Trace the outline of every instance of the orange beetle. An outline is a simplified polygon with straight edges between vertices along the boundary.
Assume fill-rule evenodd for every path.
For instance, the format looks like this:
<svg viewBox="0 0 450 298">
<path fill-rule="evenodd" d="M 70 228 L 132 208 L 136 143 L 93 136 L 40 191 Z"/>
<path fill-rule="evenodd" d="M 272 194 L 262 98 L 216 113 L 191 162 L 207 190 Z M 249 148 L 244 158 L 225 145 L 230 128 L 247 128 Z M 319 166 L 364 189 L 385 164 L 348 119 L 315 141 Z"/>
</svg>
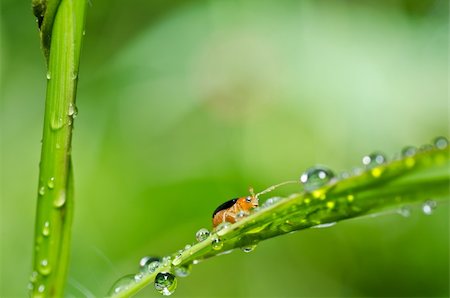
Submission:
<svg viewBox="0 0 450 298">
<path fill-rule="evenodd" d="M 251 210 L 259 206 L 259 201 L 258 197 L 262 194 L 269 192 L 282 185 L 290 183 L 300 183 L 297 181 L 288 181 L 272 186 L 261 192 L 255 195 L 252 188 L 250 188 L 250 196 L 243 197 L 239 198 L 235 198 L 224 203 L 217 207 L 213 213 L 212 217 L 213 221 L 213 228 L 215 228 L 220 224 L 224 222 L 234 223 L 243 217 L 249 214 Z M 241 212 L 244 216 L 239 216 Z"/>
</svg>

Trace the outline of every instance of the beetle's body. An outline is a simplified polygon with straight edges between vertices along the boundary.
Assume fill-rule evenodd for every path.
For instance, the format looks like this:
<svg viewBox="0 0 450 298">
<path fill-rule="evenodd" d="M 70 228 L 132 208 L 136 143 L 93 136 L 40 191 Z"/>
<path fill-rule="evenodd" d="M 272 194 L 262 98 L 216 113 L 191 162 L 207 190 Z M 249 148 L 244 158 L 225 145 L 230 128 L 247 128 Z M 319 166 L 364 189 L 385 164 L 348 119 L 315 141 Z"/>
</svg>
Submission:
<svg viewBox="0 0 450 298">
<path fill-rule="evenodd" d="M 249 213 L 250 210 L 258 206 L 258 198 L 254 195 L 245 197 L 236 198 L 226 202 L 219 206 L 213 213 L 213 226 L 214 228 L 223 222 L 235 223 L 238 219 L 237 214 L 241 212 Z"/>
</svg>

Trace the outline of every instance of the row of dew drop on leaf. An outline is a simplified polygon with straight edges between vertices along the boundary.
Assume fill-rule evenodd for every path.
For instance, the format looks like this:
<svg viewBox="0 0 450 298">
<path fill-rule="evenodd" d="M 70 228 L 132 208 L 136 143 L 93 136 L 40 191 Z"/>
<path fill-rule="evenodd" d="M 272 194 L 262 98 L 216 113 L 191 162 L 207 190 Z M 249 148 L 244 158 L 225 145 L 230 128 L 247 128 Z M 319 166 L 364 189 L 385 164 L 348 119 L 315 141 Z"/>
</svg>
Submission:
<svg viewBox="0 0 450 298">
<path fill-rule="evenodd" d="M 159 270 L 154 279 L 154 286 L 157 291 L 163 295 L 167 296 L 173 294 L 177 286 L 177 277 L 185 277 L 189 275 L 192 269 L 192 265 L 201 262 L 195 259 L 192 263 L 181 265 L 183 252 L 191 250 L 192 245 L 188 245 L 173 256 L 167 256 L 162 258 L 158 257 L 145 256 L 140 261 L 140 272 L 134 275 L 127 275 L 117 280 L 109 291 L 109 295 L 113 296 L 129 289 L 133 284 L 141 281 L 146 275 L 150 275 Z M 333 171 L 323 166 L 315 166 L 308 169 L 301 175 L 299 181 L 302 185 L 304 190 L 311 193 L 329 184 L 338 180 L 349 178 L 352 176 L 361 174 L 365 171 L 369 171 L 374 178 L 381 177 L 382 171 L 379 167 L 389 162 L 387 158 L 382 152 L 375 152 L 362 158 L 363 168 L 354 168 L 352 172 L 344 172 L 336 176 Z M 429 151 L 434 149 L 443 150 L 447 148 L 449 144 L 448 140 L 444 137 L 439 137 L 434 140 L 433 145 L 429 144 L 424 145 L 419 148 L 408 146 L 402 149 L 401 153 L 393 158 L 393 160 L 403 159 L 407 167 L 415 166 L 412 158 L 416 153 Z M 210 242 L 212 250 L 218 251 L 222 249 L 223 243 L 219 235 L 223 234 L 232 224 L 224 222 L 217 226 L 215 230 L 211 232 L 205 228 L 198 230 L 195 236 L 198 244 L 207 240 Z M 273 197 L 266 200 L 261 206 L 254 209 L 252 213 L 259 212 L 272 206 L 285 199 L 279 197 Z M 428 200 L 423 203 L 422 208 L 423 213 L 427 215 L 431 215 L 437 204 L 434 200 Z M 401 207 L 398 213 L 406 217 L 410 215 L 410 209 L 407 207 Z M 257 244 L 252 244 L 241 248 L 245 252 L 252 252 L 255 248 Z M 334 226 L 335 222 L 320 224 L 312 227 L 318 228 Z M 250 214 L 242 211 L 237 214 L 237 218 L 244 218 Z M 220 254 L 231 252 L 227 251 Z"/>
</svg>

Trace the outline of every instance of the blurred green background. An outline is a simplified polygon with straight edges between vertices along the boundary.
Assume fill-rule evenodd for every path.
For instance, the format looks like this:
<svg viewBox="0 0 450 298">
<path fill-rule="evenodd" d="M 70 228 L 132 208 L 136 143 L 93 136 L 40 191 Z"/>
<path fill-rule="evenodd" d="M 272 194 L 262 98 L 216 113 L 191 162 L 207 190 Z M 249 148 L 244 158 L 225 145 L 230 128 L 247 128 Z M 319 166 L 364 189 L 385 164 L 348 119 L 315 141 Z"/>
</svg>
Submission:
<svg viewBox="0 0 450 298">
<path fill-rule="evenodd" d="M 198 228 L 211 226 L 211 212 L 222 202 L 247 193 L 249 185 L 259 190 L 282 181 L 297 178 L 305 168 L 320 162 L 338 171 L 358 166 L 363 155 L 379 149 L 391 156 L 406 145 L 420 145 L 439 135 L 449 136 L 448 65 L 448 1 L 184 1 L 93 1 L 89 10 L 79 80 L 77 104 L 79 111 L 74 130 L 73 149 L 76 190 L 76 208 L 73 229 L 72 259 L 67 297 L 103 296 L 118 277 L 137 271 L 140 256 L 170 254 L 193 242 Z M 176 297 L 252 297 L 449 296 L 449 204 L 440 204 L 432 216 L 426 216 L 415 208 L 408 219 L 395 214 L 342 222 L 329 229 L 312 229 L 263 242 L 250 255 L 239 251 L 196 265 L 190 277 L 179 280 Z M 1 273 L 0 297 L 24 297 L 30 271 L 46 80 L 44 59 L 39 47 L 39 38 L 29 1 L 3 0 L 1 12 Z M 151 286 L 139 294 L 147 297 L 160 296 Z M 286 187 L 273 194 L 284 195 L 296 191 L 296 187 Z"/>
</svg>

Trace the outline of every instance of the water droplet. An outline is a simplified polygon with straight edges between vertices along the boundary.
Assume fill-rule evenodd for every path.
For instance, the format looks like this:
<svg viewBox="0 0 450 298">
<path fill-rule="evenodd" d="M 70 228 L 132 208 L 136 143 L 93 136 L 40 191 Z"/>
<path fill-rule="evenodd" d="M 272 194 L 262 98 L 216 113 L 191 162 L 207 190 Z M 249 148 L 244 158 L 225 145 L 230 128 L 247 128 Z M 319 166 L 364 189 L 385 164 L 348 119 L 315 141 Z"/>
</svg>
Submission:
<svg viewBox="0 0 450 298">
<path fill-rule="evenodd" d="M 138 273 L 134 275 L 134 280 L 135 282 L 139 282 L 144 276 L 145 275 L 141 272 Z"/>
<path fill-rule="evenodd" d="M 185 250 L 189 250 L 192 246 L 193 245 L 187 244 L 184 249 Z"/>
<path fill-rule="evenodd" d="M 262 207 L 265 208 L 269 207 L 282 200 L 282 198 L 280 197 L 273 197 L 268 199 L 263 203 Z"/>
<path fill-rule="evenodd" d="M 39 284 L 38 291 L 39 293 L 43 293 L 45 290 L 45 285 L 41 284 L 40 286 Z"/>
<path fill-rule="evenodd" d="M 333 226 L 336 225 L 336 222 L 331 222 L 329 223 L 325 223 L 316 225 L 311 227 L 312 228 L 328 228 Z"/>
<path fill-rule="evenodd" d="M 44 275 L 45 276 L 50 274 L 51 272 L 51 267 L 47 259 L 43 259 L 39 264 L 38 270 L 40 274 Z"/>
<path fill-rule="evenodd" d="M 417 152 L 417 148 L 412 146 L 406 146 L 408 147 L 404 147 L 401 152 L 402 157 L 410 157 L 414 156 Z"/>
<path fill-rule="evenodd" d="M 78 114 L 78 110 L 76 106 L 75 105 L 75 104 L 70 103 L 69 106 L 68 111 L 68 115 L 72 117 L 72 118 L 76 118 L 77 114 Z"/>
<path fill-rule="evenodd" d="M 219 250 L 223 247 L 223 243 L 217 236 L 213 236 L 211 243 L 212 249 L 215 250 Z"/>
<path fill-rule="evenodd" d="M 300 180 L 303 185 L 305 190 L 307 191 L 311 191 L 321 187 L 329 183 L 334 176 L 334 173 L 329 169 L 325 167 L 321 166 L 317 166 L 310 168 L 303 173 L 300 178 Z"/>
<path fill-rule="evenodd" d="M 139 266 L 142 268 L 147 266 L 151 263 L 157 261 L 159 262 L 161 259 L 160 257 L 150 256 L 145 256 L 141 258 L 139 262 Z"/>
<path fill-rule="evenodd" d="M 404 217 L 409 217 L 411 214 L 411 208 L 407 206 L 405 206 L 401 207 L 398 211 L 398 215 L 399 214 Z"/>
<path fill-rule="evenodd" d="M 43 230 L 42 231 L 42 235 L 46 237 L 48 237 L 50 234 L 50 222 L 48 221 L 47 220 L 44 224 Z"/>
<path fill-rule="evenodd" d="M 231 223 L 227 222 L 223 222 L 221 223 L 215 228 L 216 232 L 217 232 L 228 229 L 231 225 Z"/>
<path fill-rule="evenodd" d="M 436 207 L 437 205 L 437 203 L 435 201 L 431 200 L 427 200 L 422 206 L 422 210 L 424 214 L 429 215 L 431 215 Z"/>
<path fill-rule="evenodd" d="M 435 137 L 434 142 L 433 142 L 436 148 L 441 150 L 447 148 L 449 143 L 449 142 L 446 137 L 441 136 L 436 138 Z"/>
<path fill-rule="evenodd" d="M 196 234 L 196 238 L 198 242 L 201 242 L 205 240 L 209 237 L 210 233 L 207 229 L 203 228 L 199 230 L 198 230 Z"/>
<path fill-rule="evenodd" d="M 367 155 L 363 157 L 362 162 L 365 167 L 369 169 L 376 167 L 386 162 L 386 158 L 383 154 L 378 152 L 374 152 L 374 153 Z"/>
<path fill-rule="evenodd" d="M 184 265 L 183 266 L 175 267 L 174 271 L 176 275 L 176 276 L 181 277 L 186 277 L 190 274 L 192 267 L 192 263 Z"/>
<path fill-rule="evenodd" d="M 45 194 L 45 187 L 43 186 L 42 185 L 39 189 L 39 195 L 42 196 Z"/>
<path fill-rule="evenodd" d="M 255 243 L 254 245 L 250 245 L 245 247 L 242 247 L 241 250 L 246 253 L 252 252 L 257 246 Z"/>
<path fill-rule="evenodd" d="M 160 267 L 161 263 L 158 261 L 154 261 L 150 263 L 149 264 L 142 268 L 142 271 L 149 273 L 153 273 L 155 271 Z"/>
<path fill-rule="evenodd" d="M 162 258 L 161 262 L 162 266 L 168 266 L 170 265 L 172 260 L 170 256 L 166 256 Z"/>
<path fill-rule="evenodd" d="M 249 213 L 245 211 L 242 210 L 240 211 L 236 214 L 236 219 L 237 221 L 242 219 L 249 215 Z"/>
<path fill-rule="evenodd" d="M 51 122 L 51 129 L 55 131 L 61 129 L 63 127 L 64 123 L 63 118 L 61 117 L 57 117 L 59 118 L 53 118 Z"/>
<path fill-rule="evenodd" d="M 47 80 L 50 80 L 51 78 L 51 72 L 49 71 L 47 71 L 46 76 Z"/>
<path fill-rule="evenodd" d="M 34 289 L 34 284 L 30 282 L 29 282 L 27 286 L 28 290 L 31 291 Z"/>
<path fill-rule="evenodd" d="M 78 73 L 77 72 L 73 72 L 72 75 L 72 80 L 76 80 L 78 76 Z"/>
<path fill-rule="evenodd" d="M 53 189 L 54 187 L 54 183 L 55 179 L 56 178 L 52 177 L 48 180 L 47 185 L 49 189 Z"/>
<path fill-rule="evenodd" d="M 127 275 L 122 277 L 116 281 L 110 290 L 108 294 L 110 296 L 117 294 L 129 288 L 130 284 L 134 283 L 135 282 L 134 275 L 130 274 L 132 275 Z"/>
<path fill-rule="evenodd" d="M 165 296 L 168 296 L 174 293 L 175 290 L 177 285 L 177 281 L 176 277 L 172 274 L 168 272 L 161 272 L 156 275 L 154 283 L 155 288 L 157 291 Z"/>
<path fill-rule="evenodd" d="M 59 208 L 63 206 L 65 204 L 66 200 L 66 195 L 65 191 L 61 191 L 59 195 L 54 199 L 53 204 L 54 207 Z"/>
<path fill-rule="evenodd" d="M 32 283 L 35 283 L 37 281 L 38 273 L 37 271 L 33 271 L 30 276 L 30 280 L 28 280 Z"/>
<path fill-rule="evenodd" d="M 83 30 L 82 33 L 83 36 L 87 35 L 86 34 L 85 30 Z"/>
</svg>

